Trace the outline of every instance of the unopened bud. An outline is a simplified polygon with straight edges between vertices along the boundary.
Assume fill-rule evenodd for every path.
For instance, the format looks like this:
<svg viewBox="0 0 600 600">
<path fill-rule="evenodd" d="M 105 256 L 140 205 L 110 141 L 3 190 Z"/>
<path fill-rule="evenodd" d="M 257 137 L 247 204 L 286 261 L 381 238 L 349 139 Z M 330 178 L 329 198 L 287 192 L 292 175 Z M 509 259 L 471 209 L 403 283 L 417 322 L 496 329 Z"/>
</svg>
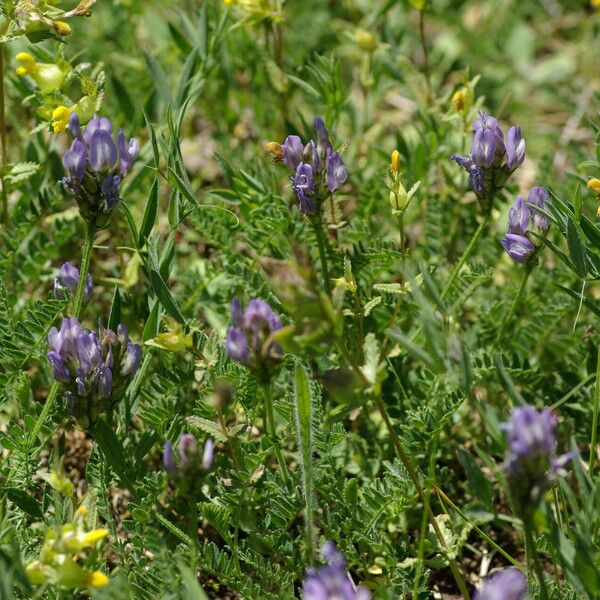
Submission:
<svg viewBox="0 0 600 600">
<path fill-rule="evenodd" d="M 390 169 L 393 174 L 399 174 L 400 170 L 400 154 L 398 150 L 394 150 L 391 155 L 391 160 Z"/>
<path fill-rule="evenodd" d="M 363 50 L 367 52 L 374 52 L 377 48 L 377 42 L 376 38 L 374 34 L 366 30 L 362 29 L 357 29 L 355 36 L 356 42 L 359 47 Z"/>
</svg>

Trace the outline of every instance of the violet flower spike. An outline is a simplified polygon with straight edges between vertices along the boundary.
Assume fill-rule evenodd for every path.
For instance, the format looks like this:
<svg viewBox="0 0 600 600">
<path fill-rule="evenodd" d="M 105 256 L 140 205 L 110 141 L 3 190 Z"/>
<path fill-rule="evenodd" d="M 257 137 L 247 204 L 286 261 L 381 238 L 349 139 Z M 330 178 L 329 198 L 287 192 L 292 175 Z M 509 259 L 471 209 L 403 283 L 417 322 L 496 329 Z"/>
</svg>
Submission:
<svg viewBox="0 0 600 600">
<path fill-rule="evenodd" d="M 496 141 L 494 133 L 491 129 L 479 129 L 475 134 L 471 150 L 472 159 L 476 166 L 481 167 L 490 167 L 494 161 L 496 153 Z"/>
<path fill-rule="evenodd" d="M 475 593 L 472 600 L 525 600 L 527 592 L 527 580 L 521 571 L 513 566 L 502 570 L 486 578 L 480 590 Z"/>
<path fill-rule="evenodd" d="M 58 276 L 54 279 L 54 289 L 58 296 L 63 295 L 65 291 L 71 294 L 75 293 L 79 279 L 79 270 L 72 262 L 67 262 L 60 268 Z M 84 299 L 88 300 L 91 295 L 93 284 L 92 276 L 89 273 L 84 284 Z"/>
<path fill-rule="evenodd" d="M 87 151 L 84 143 L 80 139 L 75 139 L 72 143 L 70 148 L 65 153 L 62 160 L 63 165 L 70 177 L 80 182 L 84 178 L 87 166 Z"/>
</svg>

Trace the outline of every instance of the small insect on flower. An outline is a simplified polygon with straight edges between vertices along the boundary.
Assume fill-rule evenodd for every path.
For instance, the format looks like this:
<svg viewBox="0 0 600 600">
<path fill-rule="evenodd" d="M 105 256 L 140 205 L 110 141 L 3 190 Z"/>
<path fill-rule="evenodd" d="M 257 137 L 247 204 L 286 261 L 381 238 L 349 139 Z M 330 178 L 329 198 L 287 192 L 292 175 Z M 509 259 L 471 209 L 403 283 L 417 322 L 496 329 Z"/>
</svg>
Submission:
<svg viewBox="0 0 600 600">
<path fill-rule="evenodd" d="M 333 542 L 326 542 L 321 552 L 328 564 L 318 569 L 308 569 L 306 577 L 303 584 L 302 593 L 303 600 L 368 600 L 372 597 L 370 593 L 365 587 L 356 587 L 347 571 L 346 562 L 342 554 L 338 552 Z"/>
<path fill-rule="evenodd" d="M 527 593 L 527 580 L 521 571 L 517 568 L 511 567 L 497 572 L 485 580 L 481 588 L 473 595 L 473 600 L 525 600 Z"/>
</svg>

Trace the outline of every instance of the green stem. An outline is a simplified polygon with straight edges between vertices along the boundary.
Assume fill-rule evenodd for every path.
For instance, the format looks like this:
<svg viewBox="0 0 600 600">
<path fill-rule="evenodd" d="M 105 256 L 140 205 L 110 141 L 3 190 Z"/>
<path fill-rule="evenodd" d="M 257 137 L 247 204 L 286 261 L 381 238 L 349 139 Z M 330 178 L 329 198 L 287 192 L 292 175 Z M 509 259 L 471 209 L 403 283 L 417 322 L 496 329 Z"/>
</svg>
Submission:
<svg viewBox="0 0 600 600">
<path fill-rule="evenodd" d="M 82 309 L 84 297 L 85 284 L 89 271 L 91 252 L 92 252 L 94 235 L 96 230 L 94 224 L 91 223 L 87 226 L 85 242 L 83 248 L 81 262 L 80 266 L 78 283 L 73 304 L 72 315 L 75 318 L 79 318 Z"/>
<path fill-rule="evenodd" d="M 192 567 L 195 571 L 197 564 L 200 551 L 200 547 L 198 537 L 198 522 L 199 516 L 197 500 L 193 497 L 190 502 L 189 527 L 189 533 L 192 543 L 192 547 L 195 553 L 192 563 Z"/>
<path fill-rule="evenodd" d="M 600 405 L 600 347 L 598 350 L 597 362 L 596 379 L 594 391 L 593 419 L 590 445 L 589 466 L 589 474 L 592 478 L 596 452 L 598 420 Z"/>
<path fill-rule="evenodd" d="M 403 219 L 404 213 L 401 211 L 399 211 L 398 216 L 398 224 L 400 236 L 400 252 L 403 257 L 405 248 L 405 238 L 404 223 Z"/>
<path fill-rule="evenodd" d="M 457 278 L 462 268 L 472 253 L 478 241 L 488 224 L 491 215 L 491 211 L 488 211 L 470 241 L 459 261 L 454 268 L 450 276 L 450 278 L 443 291 L 441 296 L 443 300 L 452 289 Z"/>
<path fill-rule="evenodd" d="M 321 267 L 323 283 L 326 294 L 331 298 L 331 288 L 325 242 L 322 217 L 319 214 L 319 218 L 311 219 L 316 236 Z"/>
<path fill-rule="evenodd" d="M 267 432 L 271 437 L 273 441 L 275 454 L 278 461 L 284 482 L 287 484 L 288 476 L 287 466 L 283 457 L 276 434 L 273 404 L 271 387 L 270 383 L 263 386 L 265 401 L 265 405 L 267 421 Z"/>
<path fill-rule="evenodd" d="M 424 14 L 424 8 L 419 11 L 419 34 L 424 56 L 424 72 L 426 81 L 427 91 L 427 101 L 430 105 L 432 101 L 431 80 L 427 45 L 426 41 L 424 23 L 425 19 Z"/>
<path fill-rule="evenodd" d="M 0 160 L 1 170 L 0 180 L 1 185 L 2 207 L 2 222 L 7 228 L 9 224 L 8 199 L 8 191 L 6 187 L 6 182 L 5 177 L 7 173 L 8 160 L 7 149 L 7 140 L 5 114 L 5 48 L 4 44 L 0 44 L 0 148 L 1 156 Z"/>
<path fill-rule="evenodd" d="M 540 585 L 540 596 L 541 600 L 548 600 L 548 592 L 545 577 L 534 541 L 530 524 L 525 523 L 525 536 L 526 554 L 528 558 L 528 567 L 532 561 L 532 563 L 538 580 Z"/>
<path fill-rule="evenodd" d="M 533 268 L 532 264 L 526 265 L 522 280 L 517 294 L 513 301 L 513 302 L 509 311 L 503 320 L 496 339 L 497 345 L 501 342 L 506 329 L 513 317 L 522 299 L 525 292 L 528 280 Z"/>
<path fill-rule="evenodd" d="M 182 531 L 179 528 L 169 521 L 158 512 L 154 512 L 154 517 L 167 529 L 181 541 L 193 547 L 193 541 Z"/>
</svg>

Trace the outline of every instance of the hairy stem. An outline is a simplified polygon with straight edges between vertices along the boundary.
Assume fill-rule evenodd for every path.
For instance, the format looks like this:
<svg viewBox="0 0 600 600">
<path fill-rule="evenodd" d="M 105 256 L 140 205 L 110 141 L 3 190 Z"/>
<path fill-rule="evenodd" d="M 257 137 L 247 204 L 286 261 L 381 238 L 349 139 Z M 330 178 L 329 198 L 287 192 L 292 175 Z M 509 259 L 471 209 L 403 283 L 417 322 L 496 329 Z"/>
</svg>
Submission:
<svg viewBox="0 0 600 600">
<path fill-rule="evenodd" d="M 540 600 L 548 600 L 548 592 L 545 577 L 533 537 L 531 525 L 530 523 L 525 523 L 525 538 L 526 552 L 528 559 L 528 567 L 530 567 L 532 562 L 535 573 L 540 585 Z"/>
<path fill-rule="evenodd" d="M 513 317 L 524 295 L 529 277 L 532 271 L 532 265 L 528 264 L 525 268 L 522 280 L 517 294 L 513 301 L 513 302 L 509 311 L 503 320 L 496 339 L 497 345 L 501 342 L 506 329 Z"/>
<path fill-rule="evenodd" d="M 331 288 L 325 242 L 322 217 L 319 214 L 318 218 L 311 219 L 317 241 L 322 274 L 323 283 L 326 294 L 331 298 Z"/>
<path fill-rule="evenodd" d="M 424 9 L 419 10 L 419 31 L 420 39 L 423 51 L 424 61 L 424 71 L 427 89 L 427 101 L 430 105 L 432 101 L 431 78 L 428 54 L 427 41 L 426 43 L 424 20 L 425 22 Z"/>
<path fill-rule="evenodd" d="M 445 287 L 442 292 L 441 298 L 444 299 L 452 290 L 456 280 L 462 268 L 472 253 L 479 239 L 488 225 L 492 211 L 488 211 L 484 217 L 470 241 L 459 261 L 455 266 Z"/>
<path fill-rule="evenodd" d="M 598 350 L 597 362 L 596 379 L 594 393 L 593 416 L 589 460 L 589 472 L 590 478 L 593 474 L 594 465 L 596 454 L 598 420 L 600 405 L 600 347 Z"/>
<path fill-rule="evenodd" d="M 275 454 L 278 461 L 284 482 L 287 483 L 288 479 L 288 475 L 287 466 L 283 457 L 276 434 L 274 414 L 271 385 L 267 384 L 263 386 L 265 402 L 267 432 L 273 440 Z"/>
<path fill-rule="evenodd" d="M 405 250 L 405 240 L 404 221 L 403 219 L 404 213 L 399 211 L 398 216 L 398 225 L 400 236 L 400 252 L 403 257 Z"/>
<path fill-rule="evenodd" d="M 0 176 L 2 204 L 2 222 L 6 228 L 9 224 L 8 199 L 8 192 L 5 177 L 7 173 L 8 159 L 8 155 L 5 113 L 5 45 L 0 42 L 0 150 L 1 154 L 0 161 Z"/>
</svg>

